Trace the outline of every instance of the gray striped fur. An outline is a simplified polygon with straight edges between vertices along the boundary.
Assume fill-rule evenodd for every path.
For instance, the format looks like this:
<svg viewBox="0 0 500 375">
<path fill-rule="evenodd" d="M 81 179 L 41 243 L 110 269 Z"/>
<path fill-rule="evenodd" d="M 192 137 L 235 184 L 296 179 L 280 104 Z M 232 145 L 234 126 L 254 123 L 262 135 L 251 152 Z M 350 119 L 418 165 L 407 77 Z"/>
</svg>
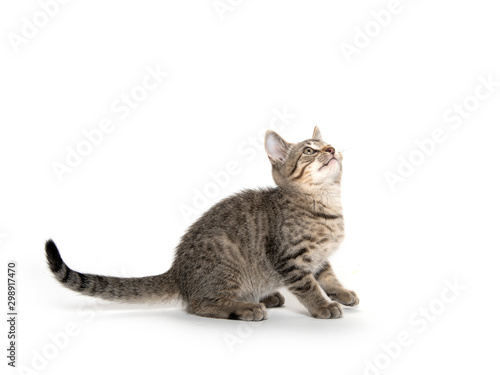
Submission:
<svg viewBox="0 0 500 375">
<path fill-rule="evenodd" d="M 319 129 L 315 128 L 312 138 L 299 143 L 288 143 L 273 131 L 266 132 L 265 147 L 272 166 L 272 175 L 278 187 L 256 190 L 248 190 L 227 198 L 216 204 L 189 228 L 176 249 L 176 255 L 171 269 L 162 275 L 140 278 L 120 278 L 83 274 L 72 270 L 63 262 L 55 245 L 50 239 L 45 246 L 49 265 L 56 278 L 65 286 L 80 293 L 115 301 L 136 302 L 166 301 L 178 297 L 184 301 L 188 312 L 206 317 L 251 320 L 266 319 L 266 308 L 284 305 L 284 299 L 277 289 L 287 287 L 315 318 L 339 318 L 342 314 L 341 304 L 355 307 L 359 302 L 355 293 L 344 288 L 335 276 L 327 258 L 338 248 L 344 237 L 344 222 L 340 196 L 340 186 L 342 171 L 342 155 L 322 139 Z"/>
</svg>

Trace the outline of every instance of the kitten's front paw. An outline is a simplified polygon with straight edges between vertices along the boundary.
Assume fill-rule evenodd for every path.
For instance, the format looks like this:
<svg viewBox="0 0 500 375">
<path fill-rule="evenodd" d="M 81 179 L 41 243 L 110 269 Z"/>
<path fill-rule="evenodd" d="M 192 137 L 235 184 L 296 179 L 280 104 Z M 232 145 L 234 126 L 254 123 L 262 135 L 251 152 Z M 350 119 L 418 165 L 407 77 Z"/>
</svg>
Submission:
<svg viewBox="0 0 500 375">
<path fill-rule="evenodd" d="M 359 303 L 359 299 L 354 291 L 352 291 L 345 289 L 340 289 L 328 294 L 328 297 L 334 301 L 336 301 L 346 306 L 353 307 L 358 305 Z"/>
<path fill-rule="evenodd" d="M 336 302 L 332 302 L 326 306 L 315 310 L 310 312 L 313 317 L 323 319 L 333 319 L 342 317 L 342 309 L 340 305 Z"/>
</svg>

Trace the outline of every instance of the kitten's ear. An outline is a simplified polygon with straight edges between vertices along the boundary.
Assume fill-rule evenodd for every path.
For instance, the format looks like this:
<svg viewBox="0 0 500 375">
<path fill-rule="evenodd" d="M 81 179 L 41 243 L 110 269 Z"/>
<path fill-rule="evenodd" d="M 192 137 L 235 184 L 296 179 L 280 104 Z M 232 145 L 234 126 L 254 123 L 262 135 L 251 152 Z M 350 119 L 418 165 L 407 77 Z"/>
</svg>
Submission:
<svg viewBox="0 0 500 375">
<path fill-rule="evenodd" d="M 268 130 L 265 136 L 265 148 L 269 158 L 273 164 L 279 162 L 283 163 L 286 159 L 288 154 L 288 150 L 290 149 L 291 145 L 278 135 L 276 132 Z"/>
<path fill-rule="evenodd" d="M 321 133 L 318 127 L 316 126 L 314 129 L 313 135 L 312 138 L 314 140 L 323 141 Z"/>
</svg>

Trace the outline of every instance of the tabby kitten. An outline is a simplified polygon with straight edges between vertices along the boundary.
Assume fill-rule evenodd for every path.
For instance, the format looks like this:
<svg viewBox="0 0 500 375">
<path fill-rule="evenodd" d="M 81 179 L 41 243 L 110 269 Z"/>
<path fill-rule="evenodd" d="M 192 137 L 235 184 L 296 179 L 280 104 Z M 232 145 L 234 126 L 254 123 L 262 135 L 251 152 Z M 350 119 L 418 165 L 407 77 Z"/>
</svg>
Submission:
<svg viewBox="0 0 500 375">
<path fill-rule="evenodd" d="M 51 271 L 65 287 L 83 294 L 108 300 L 128 302 L 161 302 L 176 298 L 182 298 L 188 312 L 204 317 L 258 321 L 266 319 L 266 308 L 282 306 L 285 299 L 277 290 L 286 286 L 315 318 L 338 318 L 342 316 L 341 304 L 354 307 L 360 302 L 355 293 L 344 288 L 335 275 L 327 258 L 338 248 L 344 237 L 344 223 L 340 198 L 340 187 L 343 156 L 324 140 L 316 126 L 312 138 L 299 143 L 288 143 L 273 131 L 267 131 L 265 139 L 265 147 L 272 166 L 272 176 L 278 187 L 256 190 L 247 190 L 223 200 L 214 206 L 188 229 L 177 248 L 174 262 L 170 270 L 160 275 L 138 278 L 122 278 L 80 273 L 72 270 L 64 263 L 54 242 L 50 239 L 46 244 L 46 254 Z"/>
</svg>

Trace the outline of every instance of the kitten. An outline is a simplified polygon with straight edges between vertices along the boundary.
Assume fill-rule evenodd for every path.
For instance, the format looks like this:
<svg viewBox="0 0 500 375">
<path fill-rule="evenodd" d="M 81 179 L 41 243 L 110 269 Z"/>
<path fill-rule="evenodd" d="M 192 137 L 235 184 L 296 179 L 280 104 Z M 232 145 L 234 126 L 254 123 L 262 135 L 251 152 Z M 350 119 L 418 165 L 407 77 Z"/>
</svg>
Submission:
<svg viewBox="0 0 500 375">
<path fill-rule="evenodd" d="M 327 258 L 338 248 L 344 237 L 344 223 L 340 198 L 340 186 L 342 171 L 342 155 L 322 139 L 320 131 L 316 126 L 312 138 L 299 143 L 288 143 L 273 131 L 267 131 L 265 139 L 265 148 L 272 166 L 272 176 L 278 187 L 256 190 L 247 190 L 223 200 L 215 205 L 188 229 L 177 248 L 174 262 L 170 270 L 161 275 L 138 278 L 121 278 L 79 273 L 72 270 L 64 263 L 54 242 L 50 239 L 46 244 L 46 253 L 49 266 L 55 276 L 65 287 L 83 294 L 108 300 L 128 302 L 161 302 L 176 298 L 182 299 L 188 312 L 204 317 L 258 321 L 266 319 L 266 308 L 282 306 L 285 299 L 277 290 L 286 286 L 315 318 L 338 318 L 342 316 L 341 304 L 354 307 L 360 302 L 355 293 L 344 288 L 335 275 Z"/>
</svg>

